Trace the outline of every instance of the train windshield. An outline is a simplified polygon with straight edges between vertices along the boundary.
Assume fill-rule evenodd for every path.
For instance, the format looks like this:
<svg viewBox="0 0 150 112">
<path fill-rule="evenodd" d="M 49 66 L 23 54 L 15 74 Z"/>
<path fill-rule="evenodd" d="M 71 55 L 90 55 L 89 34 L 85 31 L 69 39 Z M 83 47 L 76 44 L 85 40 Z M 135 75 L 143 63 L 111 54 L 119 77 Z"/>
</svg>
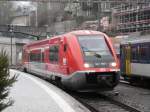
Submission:
<svg viewBox="0 0 150 112">
<path fill-rule="evenodd" d="M 110 50 L 107 45 L 106 40 L 105 42 L 104 36 L 100 35 L 89 35 L 91 36 L 87 35 L 89 36 L 78 36 L 79 43 L 84 55 L 84 58 L 85 62 L 91 63 L 95 62 L 94 63 L 104 62 L 105 63 L 109 62 L 113 62 L 114 60 Z M 98 67 L 100 67 L 99 65 Z"/>
</svg>

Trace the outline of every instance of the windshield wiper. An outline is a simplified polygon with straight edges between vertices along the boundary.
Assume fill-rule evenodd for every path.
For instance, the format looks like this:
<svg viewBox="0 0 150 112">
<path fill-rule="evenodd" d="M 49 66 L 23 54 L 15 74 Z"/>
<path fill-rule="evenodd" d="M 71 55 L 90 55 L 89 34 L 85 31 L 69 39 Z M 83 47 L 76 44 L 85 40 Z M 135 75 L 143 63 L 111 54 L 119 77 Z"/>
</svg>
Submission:
<svg viewBox="0 0 150 112">
<path fill-rule="evenodd" d="M 95 52 L 94 51 L 94 55 L 98 58 L 101 58 L 101 55 Z"/>
</svg>

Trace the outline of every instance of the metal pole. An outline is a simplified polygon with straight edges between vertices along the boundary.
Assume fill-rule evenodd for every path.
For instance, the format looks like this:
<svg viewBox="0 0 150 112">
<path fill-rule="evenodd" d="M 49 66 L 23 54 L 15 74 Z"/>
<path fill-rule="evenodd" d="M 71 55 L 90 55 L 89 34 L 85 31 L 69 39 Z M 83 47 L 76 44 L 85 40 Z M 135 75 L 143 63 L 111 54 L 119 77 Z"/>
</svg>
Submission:
<svg viewBox="0 0 150 112">
<path fill-rule="evenodd" d="M 36 20 L 36 27 L 38 27 L 38 17 L 37 19 L 38 14 L 37 16 L 38 4 L 40 2 L 37 2 L 36 5 L 36 9 L 35 13 L 36 17 L 35 20 L 36 18 L 35 22 Z"/>
<path fill-rule="evenodd" d="M 12 67 L 13 63 L 13 57 L 12 46 L 13 42 L 12 44 L 13 32 L 13 26 L 11 25 L 10 24 L 9 29 L 11 40 L 10 45 L 11 43 L 11 55 L 10 53 L 11 57 L 10 63 L 11 62 L 10 64 Z"/>
<path fill-rule="evenodd" d="M 13 35 L 11 31 L 11 67 L 12 65 L 12 60 L 13 62 L 12 57 L 12 40 L 13 36 L 12 38 Z"/>
</svg>

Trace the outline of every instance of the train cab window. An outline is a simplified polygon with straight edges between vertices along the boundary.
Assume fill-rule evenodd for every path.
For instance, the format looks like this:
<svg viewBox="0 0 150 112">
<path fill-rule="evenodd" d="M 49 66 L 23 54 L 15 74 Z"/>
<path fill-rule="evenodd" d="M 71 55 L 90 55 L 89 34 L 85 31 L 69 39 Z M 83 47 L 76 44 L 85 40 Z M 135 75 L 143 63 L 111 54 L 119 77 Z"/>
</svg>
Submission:
<svg viewBox="0 0 150 112">
<path fill-rule="evenodd" d="M 105 40 L 103 36 L 99 35 L 91 35 L 89 36 L 79 36 L 79 38 L 78 39 L 81 47 L 84 52 L 101 52 L 101 55 L 111 55 L 111 53 Z"/>
<path fill-rule="evenodd" d="M 58 62 L 59 58 L 59 46 L 55 45 L 53 46 L 51 46 L 49 50 L 50 54 L 49 55 L 49 60 L 52 62 Z"/>
<path fill-rule="evenodd" d="M 78 36 L 78 39 L 81 50 L 83 54 L 84 61 L 87 63 L 94 63 L 94 64 L 98 62 L 98 63 L 102 62 L 102 61 L 107 63 L 115 61 L 114 60 L 114 56 L 113 58 L 112 53 L 108 46 L 107 42 L 104 37 L 103 35 L 81 35 L 83 36 Z"/>
</svg>

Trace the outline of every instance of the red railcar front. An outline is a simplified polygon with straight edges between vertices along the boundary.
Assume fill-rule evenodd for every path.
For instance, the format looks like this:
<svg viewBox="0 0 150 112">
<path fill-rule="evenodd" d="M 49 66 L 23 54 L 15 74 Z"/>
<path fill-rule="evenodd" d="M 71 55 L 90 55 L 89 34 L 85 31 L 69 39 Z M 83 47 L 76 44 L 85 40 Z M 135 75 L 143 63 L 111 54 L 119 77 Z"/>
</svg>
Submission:
<svg viewBox="0 0 150 112">
<path fill-rule="evenodd" d="M 62 83 L 68 87 L 72 89 L 79 90 L 88 90 L 86 89 L 92 90 L 96 90 L 94 89 L 101 90 L 108 90 L 112 89 L 118 84 L 119 80 L 119 66 L 116 54 L 112 46 L 112 44 L 108 37 L 105 34 L 94 31 L 90 32 L 91 31 L 84 31 L 80 33 L 78 31 L 76 34 L 76 32 L 70 35 L 66 35 L 68 48 L 68 53 L 67 51 L 68 59 L 68 65 L 69 77 L 63 78 L 62 79 Z"/>
</svg>

